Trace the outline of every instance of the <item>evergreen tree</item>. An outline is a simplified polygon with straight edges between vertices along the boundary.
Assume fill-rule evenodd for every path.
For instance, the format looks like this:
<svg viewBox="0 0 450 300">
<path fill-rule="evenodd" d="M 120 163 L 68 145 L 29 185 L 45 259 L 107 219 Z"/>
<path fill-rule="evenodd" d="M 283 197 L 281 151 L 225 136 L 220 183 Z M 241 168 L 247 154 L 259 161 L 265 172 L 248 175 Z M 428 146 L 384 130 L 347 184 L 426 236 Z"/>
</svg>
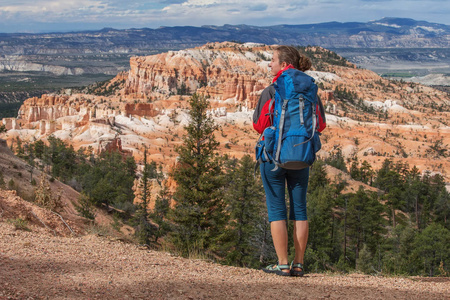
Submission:
<svg viewBox="0 0 450 300">
<path fill-rule="evenodd" d="M 438 268 L 442 262 L 447 272 L 449 268 L 448 266 L 450 262 L 450 231 L 439 224 L 432 224 L 417 235 L 414 241 L 414 246 L 413 255 L 417 258 L 419 262 L 416 266 L 418 268 L 417 273 L 421 275 L 433 276 L 438 275 Z"/>
<path fill-rule="evenodd" d="M 374 270 L 373 263 L 372 253 L 370 253 L 366 244 L 364 244 L 359 254 L 359 256 L 356 261 L 356 268 L 357 270 L 367 274 L 368 273 L 372 273 L 372 270 Z"/>
<path fill-rule="evenodd" d="M 26 143 L 24 147 L 24 149 L 26 153 L 27 154 L 23 156 L 28 164 L 28 169 L 30 173 L 30 183 L 34 182 L 33 181 L 33 175 L 35 167 L 36 167 L 35 156 L 33 149 L 33 145 L 31 144 Z"/>
<path fill-rule="evenodd" d="M 361 174 L 360 175 L 359 163 L 356 155 L 352 158 L 352 162 L 349 169 L 349 173 L 352 178 L 356 180 L 360 180 Z"/>
<path fill-rule="evenodd" d="M 150 244 L 150 238 L 155 235 L 156 227 L 149 222 L 149 217 L 148 208 L 150 195 L 149 194 L 149 166 L 150 166 L 147 162 L 147 148 L 144 151 L 144 167 L 140 185 L 141 195 L 141 202 L 137 206 L 137 210 L 135 214 L 135 218 L 137 224 L 135 233 L 140 243 L 145 244 Z"/>
<path fill-rule="evenodd" d="M 67 183 L 74 176 L 76 167 L 76 154 L 73 146 L 67 146 L 65 142 L 60 139 L 53 136 L 49 136 L 48 140 L 49 144 L 47 152 L 44 156 L 44 161 L 49 165 L 51 165 L 51 173 L 53 177 L 58 178 L 63 182 Z"/>
<path fill-rule="evenodd" d="M 82 193 L 80 193 L 80 195 L 78 199 L 78 203 L 75 207 L 80 216 L 91 220 L 95 220 L 95 212 L 93 204 L 91 200 L 86 194 Z"/>
<path fill-rule="evenodd" d="M 19 157 L 24 157 L 24 153 L 25 154 L 21 139 L 20 139 L 18 135 L 16 138 L 16 143 L 15 154 Z"/>
<path fill-rule="evenodd" d="M 365 160 L 361 163 L 361 167 L 360 165 L 357 156 L 352 157 L 352 162 L 350 168 L 350 174 L 353 179 L 360 181 L 367 184 L 372 184 L 372 181 L 374 173 L 370 164 Z"/>
<path fill-rule="evenodd" d="M 147 162 L 147 149 L 145 149 L 144 152 L 144 167 L 141 181 L 140 185 L 141 191 L 141 200 L 140 209 L 138 209 L 142 211 L 141 217 L 142 216 L 145 220 L 147 223 L 148 216 L 148 212 L 149 196 L 150 198 L 149 191 L 149 165 Z"/>
<path fill-rule="evenodd" d="M 136 165 L 132 157 L 124 159 L 120 153 L 114 152 L 102 154 L 99 158 L 95 159 L 88 173 L 84 174 L 81 180 L 83 189 L 91 198 L 94 204 L 98 206 L 105 205 L 109 208 L 110 205 L 114 205 L 114 207 L 124 210 L 129 214 L 133 213 L 135 209 L 133 202 L 134 200 L 134 193 L 133 189 L 135 176 Z"/>
<path fill-rule="evenodd" d="M 347 203 L 345 224 L 346 234 L 345 238 L 348 239 L 348 249 L 352 253 L 345 251 L 347 255 L 354 263 L 359 256 L 359 253 L 365 243 L 371 252 L 371 254 L 375 253 L 381 241 L 381 236 L 385 231 L 383 227 L 383 207 L 379 202 L 376 193 L 368 193 L 360 186 L 359 190 L 354 194 L 349 194 Z"/>
<path fill-rule="evenodd" d="M 384 197 L 387 201 L 387 205 L 389 209 L 392 223 L 392 227 L 396 227 L 396 211 L 402 209 L 405 203 L 403 196 L 405 189 L 404 179 L 398 171 L 402 171 L 403 166 L 394 166 L 392 160 L 386 159 L 383 163 L 382 168 L 378 172 L 377 177 L 375 181 L 375 186 L 385 191 Z"/>
<path fill-rule="evenodd" d="M 409 213 L 415 219 L 411 221 L 416 222 L 416 227 L 420 229 L 419 212 L 419 207 L 421 191 L 423 190 L 422 182 L 421 180 L 419 171 L 415 165 L 411 170 L 406 178 L 407 189 L 406 189 L 404 197 L 405 201 L 405 211 Z"/>
<path fill-rule="evenodd" d="M 341 149 L 340 146 L 335 147 L 330 153 L 330 155 L 327 159 L 326 157 L 325 163 L 343 171 L 343 172 L 347 172 L 347 169 L 344 157 Z"/>
<path fill-rule="evenodd" d="M 225 199 L 227 204 L 227 214 L 231 217 L 224 235 L 224 249 L 227 249 L 225 257 L 225 262 L 232 265 L 254 267 L 259 267 L 260 263 L 259 260 L 262 254 L 260 245 L 262 241 L 257 228 L 265 223 L 264 215 L 266 214 L 264 202 L 264 190 L 261 182 L 259 178 L 254 176 L 254 161 L 249 155 L 245 155 L 240 161 L 232 160 L 228 161 L 227 186 Z"/>
<path fill-rule="evenodd" d="M 381 244 L 378 255 L 382 259 L 379 263 L 378 269 L 386 274 L 413 274 L 417 261 L 414 261 L 411 254 L 414 249 L 414 240 L 418 231 L 413 228 L 412 224 L 407 224 L 405 225 L 398 225 L 394 228 L 390 230 L 386 236 L 386 240 Z"/>
<path fill-rule="evenodd" d="M 309 181 L 307 206 L 308 212 L 309 230 L 308 247 L 311 250 L 307 252 L 305 259 L 310 270 L 324 270 L 329 262 L 333 246 L 333 212 L 332 210 L 335 206 L 332 187 L 326 175 L 325 165 L 323 161 L 317 160 L 311 168 Z"/>
<path fill-rule="evenodd" d="M 209 103 L 205 97 L 195 94 L 189 99 L 190 109 L 190 122 L 185 128 L 186 134 L 183 138 L 183 144 L 175 149 L 179 155 L 177 166 L 172 170 L 171 175 L 178 184 L 174 196 L 175 204 L 171 218 L 175 226 L 172 235 L 172 242 L 184 256 L 194 252 L 207 254 L 207 250 L 215 249 L 215 243 L 224 230 L 226 219 L 224 211 L 223 192 L 223 176 L 221 168 L 222 164 L 217 149 L 219 144 L 216 140 L 214 134 L 218 127 L 208 113 Z"/>
<path fill-rule="evenodd" d="M 46 146 L 44 142 L 42 140 L 38 140 L 31 144 L 31 148 L 33 152 L 35 157 L 41 159 L 43 159 L 45 151 Z"/>
<path fill-rule="evenodd" d="M 423 202 L 421 218 L 424 225 L 422 228 L 424 228 L 432 223 L 434 216 L 438 214 L 443 213 L 436 210 L 433 210 L 436 206 L 439 196 L 446 190 L 446 186 L 445 181 L 443 176 L 439 174 L 436 174 L 432 176 L 428 176 L 428 173 L 424 173 L 423 180 L 428 186 L 427 193 Z M 445 205 L 443 208 L 445 209 Z"/>
<path fill-rule="evenodd" d="M 365 160 L 364 160 L 361 165 L 360 170 L 360 176 L 361 176 L 360 180 L 365 183 L 371 185 L 372 185 L 373 177 L 375 173 L 373 170 L 371 165 Z"/>
<path fill-rule="evenodd" d="M 442 189 L 436 200 L 434 210 L 434 218 L 435 222 L 440 224 L 446 228 L 446 229 L 450 230 L 450 194 L 445 188 L 443 189 Z"/>
<path fill-rule="evenodd" d="M 155 236 L 154 242 L 157 243 L 159 238 L 165 236 L 171 230 L 170 225 L 167 219 L 168 214 L 169 216 L 170 208 L 170 194 L 168 188 L 164 184 L 160 192 L 157 196 L 154 209 L 150 216 L 152 219 L 158 226 Z"/>
</svg>

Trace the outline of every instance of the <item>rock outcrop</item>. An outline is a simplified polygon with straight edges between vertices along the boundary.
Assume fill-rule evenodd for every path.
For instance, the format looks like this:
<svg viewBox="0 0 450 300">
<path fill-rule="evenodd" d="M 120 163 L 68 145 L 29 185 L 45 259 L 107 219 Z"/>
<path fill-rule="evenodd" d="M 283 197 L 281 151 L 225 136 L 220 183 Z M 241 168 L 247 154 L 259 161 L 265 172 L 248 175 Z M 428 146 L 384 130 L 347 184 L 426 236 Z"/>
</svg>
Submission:
<svg viewBox="0 0 450 300">
<path fill-rule="evenodd" d="M 260 91 L 270 83 L 267 70 L 268 62 L 260 58 L 268 55 L 270 51 L 268 46 L 258 46 L 250 48 L 240 47 L 233 43 L 209 44 L 203 47 L 175 52 L 171 51 L 153 56 L 143 57 L 132 57 L 130 61 L 130 69 L 125 89 L 125 95 L 132 98 L 148 99 L 155 91 L 166 95 L 173 94 L 189 94 L 196 91 L 201 94 L 207 95 L 217 100 L 225 100 L 232 99 L 237 103 L 253 108 L 256 104 Z"/>
<path fill-rule="evenodd" d="M 149 117 L 153 117 L 157 116 L 159 112 L 155 109 L 153 104 L 147 103 L 126 103 L 124 107 L 124 112 L 126 116 L 134 116 Z"/>
</svg>

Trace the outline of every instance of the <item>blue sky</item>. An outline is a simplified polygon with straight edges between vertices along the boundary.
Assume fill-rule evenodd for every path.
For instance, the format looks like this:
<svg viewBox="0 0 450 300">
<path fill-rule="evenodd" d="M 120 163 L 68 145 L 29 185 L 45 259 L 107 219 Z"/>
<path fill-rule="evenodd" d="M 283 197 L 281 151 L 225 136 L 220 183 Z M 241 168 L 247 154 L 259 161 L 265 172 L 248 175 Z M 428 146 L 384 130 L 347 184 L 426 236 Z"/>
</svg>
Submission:
<svg viewBox="0 0 450 300">
<path fill-rule="evenodd" d="M 128 0 L 0 0 L 0 32 L 38 32 L 84 30 L 93 30 L 109 27 L 120 29 L 131 28 L 157 28 L 161 26 L 194 26 L 209 25 L 242 24 L 265 26 L 279 24 L 309 24 L 333 21 L 344 22 L 364 22 L 380 19 L 384 17 L 400 17 L 450 25 L 450 0 L 431 0 L 427 1 L 413 0 L 294 0 L 156 0 L 150 1 L 140 0 L 134 1 Z"/>
</svg>

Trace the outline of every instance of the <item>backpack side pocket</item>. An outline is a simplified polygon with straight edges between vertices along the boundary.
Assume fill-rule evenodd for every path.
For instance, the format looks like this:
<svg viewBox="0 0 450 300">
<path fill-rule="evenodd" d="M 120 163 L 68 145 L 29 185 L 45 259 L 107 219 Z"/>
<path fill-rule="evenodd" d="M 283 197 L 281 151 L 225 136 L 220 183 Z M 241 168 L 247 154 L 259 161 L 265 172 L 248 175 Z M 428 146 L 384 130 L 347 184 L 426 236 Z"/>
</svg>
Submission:
<svg viewBox="0 0 450 300">
<path fill-rule="evenodd" d="M 269 159 L 272 159 L 274 153 L 276 141 L 275 134 L 276 136 L 276 129 L 274 126 L 270 126 L 264 130 L 264 141 L 265 149 L 269 157 Z"/>
</svg>

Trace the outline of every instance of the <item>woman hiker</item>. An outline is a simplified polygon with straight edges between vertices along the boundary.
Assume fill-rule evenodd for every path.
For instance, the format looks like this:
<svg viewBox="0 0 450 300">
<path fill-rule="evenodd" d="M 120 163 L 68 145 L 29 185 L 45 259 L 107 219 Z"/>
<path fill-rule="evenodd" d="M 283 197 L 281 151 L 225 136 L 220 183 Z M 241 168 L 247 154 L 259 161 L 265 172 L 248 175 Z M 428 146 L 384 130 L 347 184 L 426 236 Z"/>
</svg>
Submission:
<svg viewBox="0 0 450 300">
<path fill-rule="evenodd" d="M 303 269 L 304 255 L 308 237 L 308 224 L 306 210 L 306 197 L 309 175 L 309 167 L 298 170 L 291 170 L 280 168 L 276 169 L 272 162 L 264 162 L 259 166 L 266 195 L 266 202 L 273 241 L 278 259 L 278 263 L 263 268 L 264 272 L 277 274 L 283 276 L 303 276 L 304 272 Z M 296 48 L 288 46 L 278 46 L 274 51 L 272 59 L 269 65 L 271 74 L 274 76 L 273 82 L 286 70 L 290 68 L 295 68 L 303 72 L 311 68 L 311 60 L 300 54 Z M 272 82 L 262 93 L 256 107 L 253 117 L 253 128 L 261 134 L 264 129 L 272 125 L 269 110 L 269 106 L 270 100 L 275 96 L 275 89 Z M 290 220 L 293 220 L 294 224 L 293 236 L 295 248 L 295 256 L 293 261 L 289 265 L 288 258 L 288 245 L 287 216 L 285 198 L 285 187 L 287 182 L 290 201 Z"/>
</svg>

